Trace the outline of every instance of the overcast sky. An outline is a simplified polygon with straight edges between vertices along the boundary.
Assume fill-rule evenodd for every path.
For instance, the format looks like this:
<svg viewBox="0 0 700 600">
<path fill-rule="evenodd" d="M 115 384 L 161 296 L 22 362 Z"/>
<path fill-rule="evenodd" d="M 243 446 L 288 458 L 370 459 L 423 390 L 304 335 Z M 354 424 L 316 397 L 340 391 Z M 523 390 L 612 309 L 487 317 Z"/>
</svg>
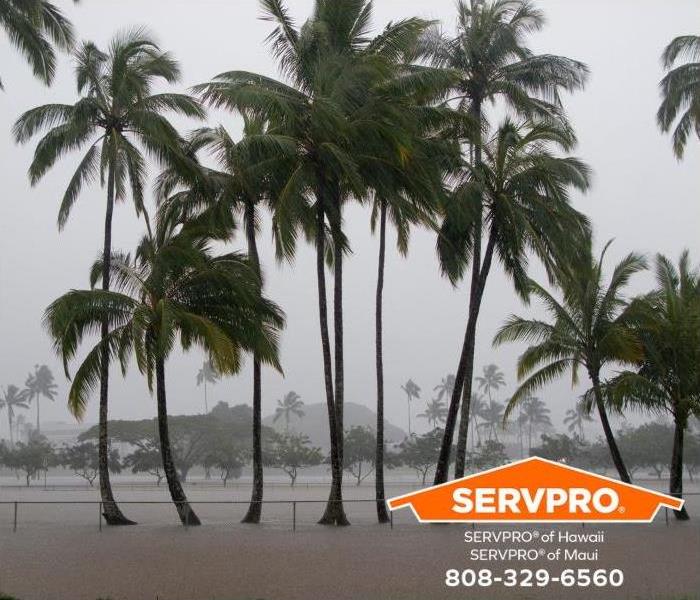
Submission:
<svg viewBox="0 0 700 600">
<path fill-rule="evenodd" d="M 597 246 L 614 237 L 610 262 L 633 250 L 649 253 L 660 251 L 676 259 L 685 247 L 700 261 L 700 143 L 692 138 L 683 164 L 674 160 L 669 139 L 658 131 L 654 118 L 659 101 L 658 82 L 662 75 L 659 59 L 663 47 L 676 35 L 699 32 L 700 4 L 695 0 L 538 0 L 549 21 L 545 30 L 531 38 L 534 51 L 565 55 L 585 62 L 593 72 L 586 90 L 566 99 L 566 106 L 581 141 L 576 153 L 593 166 L 594 184 L 588 195 L 575 197 L 575 205 L 594 222 Z M 26 176 L 34 146 L 15 147 L 9 134 L 13 122 L 25 109 L 48 102 L 72 102 L 76 99 L 71 59 L 61 57 L 55 84 L 50 89 L 39 84 L 0 31 L 0 74 L 6 90 L 0 94 L 0 361 L 0 385 L 21 385 L 36 362 L 49 364 L 57 376 L 60 392 L 55 403 L 42 402 L 42 421 L 72 421 L 64 405 L 68 385 L 40 323 L 44 307 L 68 289 L 87 287 L 87 271 L 102 245 L 105 194 L 97 187 L 84 191 L 63 233 L 56 230 L 57 207 L 79 156 L 65 158 L 33 189 Z M 277 76 L 277 70 L 263 41 L 272 27 L 261 19 L 257 1 L 85 0 L 76 6 L 66 0 L 57 0 L 76 26 L 78 36 L 104 46 L 116 30 L 145 24 L 182 64 L 182 90 L 226 70 L 241 69 Z M 405 398 L 399 386 L 410 377 L 424 389 L 416 413 L 445 374 L 454 372 L 465 325 L 467 289 L 455 288 L 441 278 L 436 261 L 434 236 L 424 231 L 414 232 L 408 259 L 398 258 L 390 233 L 385 292 L 385 386 L 388 419 L 406 428 Z M 324 401 L 313 252 L 302 245 L 293 267 L 275 264 L 269 230 L 265 228 L 260 241 L 269 294 L 287 312 L 288 324 L 283 336 L 282 355 L 285 377 L 266 371 L 263 383 L 263 413 L 273 412 L 275 401 L 292 388 L 308 403 Z M 352 206 L 344 216 L 353 251 L 345 269 L 346 400 L 373 406 L 375 402 L 374 342 L 374 294 L 378 241 L 370 234 L 368 210 Z M 515 384 L 515 365 L 521 346 L 491 348 L 494 331 L 510 313 L 532 314 L 535 309 L 522 306 L 497 265 L 488 284 L 478 334 L 475 371 L 494 361 L 505 373 L 508 389 L 499 395 L 502 401 Z M 203 411 L 202 391 L 194 382 L 204 356 L 197 351 L 172 357 L 166 367 L 171 415 Z M 145 418 L 155 415 L 155 403 L 134 366 L 125 380 L 113 369 L 110 399 L 111 418 Z M 375 27 L 379 29 L 390 20 L 416 15 L 441 20 L 447 30 L 454 28 L 454 0 L 375 0 Z M 250 403 L 252 370 L 248 364 L 241 374 L 210 388 L 209 402 Z M 127 202 L 117 208 L 114 224 L 113 248 L 132 249 L 144 231 Z M 579 392 L 562 380 L 539 394 L 550 404 L 556 426 Z M 312 0 L 287 0 L 298 23 L 308 16 Z M 211 124 L 222 122 L 235 131 L 240 126 L 233 117 L 219 113 L 210 115 Z M 634 291 L 645 291 L 652 281 L 647 274 L 634 280 Z M 86 421 L 97 419 L 97 399 L 90 404 Z M 0 437 L 7 437 L 5 413 L 0 414 Z"/>
</svg>

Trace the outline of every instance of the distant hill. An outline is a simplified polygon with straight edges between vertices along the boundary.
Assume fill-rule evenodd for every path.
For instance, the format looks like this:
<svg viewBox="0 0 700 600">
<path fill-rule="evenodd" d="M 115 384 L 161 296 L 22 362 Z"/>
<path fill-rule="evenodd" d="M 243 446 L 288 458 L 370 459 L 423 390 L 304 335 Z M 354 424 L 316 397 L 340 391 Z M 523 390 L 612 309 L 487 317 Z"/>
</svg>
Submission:
<svg viewBox="0 0 700 600">
<path fill-rule="evenodd" d="M 325 403 L 317 403 L 315 404 L 305 404 L 302 408 L 305 414 L 301 419 L 293 415 L 290 419 L 289 428 L 290 432 L 302 433 L 308 435 L 313 445 L 328 449 L 329 445 L 329 437 L 327 407 Z M 346 430 L 353 426 L 368 426 L 374 431 L 376 427 L 376 413 L 366 406 L 346 401 L 344 405 L 344 426 Z M 385 442 L 400 442 L 406 437 L 406 433 L 400 428 L 386 421 L 385 426 Z M 273 428 L 282 433 L 285 429 L 284 416 L 273 423 L 274 415 L 269 415 L 263 418 L 263 424 Z"/>
</svg>

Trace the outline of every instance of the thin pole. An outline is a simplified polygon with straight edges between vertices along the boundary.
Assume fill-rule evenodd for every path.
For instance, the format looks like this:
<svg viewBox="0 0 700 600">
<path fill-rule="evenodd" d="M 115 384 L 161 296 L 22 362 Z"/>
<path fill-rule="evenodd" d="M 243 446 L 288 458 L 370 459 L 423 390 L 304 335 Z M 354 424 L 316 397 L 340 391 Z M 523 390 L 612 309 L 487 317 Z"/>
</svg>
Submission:
<svg viewBox="0 0 700 600">
<path fill-rule="evenodd" d="M 393 529 L 393 511 L 391 511 L 390 514 L 390 529 Z"/>
<path fill-rule="evenodd" d="M 14 513 L 13 528 L 13 532 L 17 532 L 17 519 L 18 507 L 18 503 L 16 500 L 14 503 Z"/>
<path fill-rule="evenodd" d="M 102 529 L 102 501 L 100 501 L 98 507 L 98 520 L 99 530 L 101 533 Z"/>
<path fill-rule="evenodd" d="M 293 531 L 296 531 L 296 501 L 294 501 L 292 502 L 293 522 Z"/>
</svg>

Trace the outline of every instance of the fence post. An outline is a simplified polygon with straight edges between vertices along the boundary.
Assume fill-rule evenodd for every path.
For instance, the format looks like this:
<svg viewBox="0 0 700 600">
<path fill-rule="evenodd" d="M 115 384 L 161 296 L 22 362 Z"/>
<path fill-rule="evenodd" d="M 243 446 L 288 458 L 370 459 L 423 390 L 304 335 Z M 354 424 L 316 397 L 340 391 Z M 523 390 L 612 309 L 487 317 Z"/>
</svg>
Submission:
<svg viewBox="0 0 700 600">
<path fill-rule="evenodd" d="M 665 521 L 667 527 L 669 525 L 668 508 L 666 507 L 664 507 L 665 511 Z"/>
<path fill-rule="evenodd" d="M 98 518 L 99 530 L 101 533 L 102 529 L 102 501 L 100 501 L 98 505 Z"/>
<path fill-rule="evenodd" d="M 17 521 L 18 503 L 16 500 L 14 503 L 14 511 L 13 528 L 13 532 L 17 532 Z"/>
<path fill-rule="evenodd" d="M 292 502 L 293 522 L 293 530 L 295 533 L 296 529 L 296 501 L 294 501 Z"/>
<path fill-rule="evenodd" d="M 185 515 L 185 528 L 188 528 L 189 526 L 189 505 L 185 505 L 187 508 Z"/>
<path fill-rule="evenodd" d="M 393 529 L 393 511 L 390 511 L 390 529 L 394 530 Z"/>
</svg>

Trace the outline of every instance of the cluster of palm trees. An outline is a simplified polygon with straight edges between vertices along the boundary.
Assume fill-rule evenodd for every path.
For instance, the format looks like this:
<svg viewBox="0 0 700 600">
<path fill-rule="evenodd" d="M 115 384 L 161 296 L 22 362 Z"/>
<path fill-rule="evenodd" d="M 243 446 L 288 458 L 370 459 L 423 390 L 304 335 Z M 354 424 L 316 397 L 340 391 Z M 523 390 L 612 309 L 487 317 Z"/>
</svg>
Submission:
<svg viewBox="0 0 700 600">
<path fill-rule="evenodd" d="M 10 441 L 10 446 L 14 445 L 15 437 L 19 438 L 19 425 L 25 423 L 25 418 L 19 419 L 20 415 L 16 415 L 17 409 L 28 410 L 32 402 L 36 407 L 36 432 L 41 433 L 40 403 L 42 398 L 54 401 L 57 394 L 57 385 L 54 381 L 53 373 L 47 365 L 35 365 L 34 370 L 28 374 L 23 389 L 11 383 L 1 391 L 0 400 L 0 410 L 5 409 L 7 413 Z"/>
<path fill-rule="evenodd" d="M 74 46 L 72 28 L 59 11 L 47 0 L 0 0 L 0 23 L 43 81 L 51 81 L 55 62 L 53 46 L 73 49 L 78 100 L 72 104 L 52 104 L 31 109 L 19 118 L 12 133 L 20 144 L 41 133 L 29 171 L 32 186 L 69 153 L 81 151 L 81 158 L 60 202 L 58 224 L 61 229 L 87 185 L 99 183 L 106 193 L 103 255 L 91 269 L 91 289 L 67 292 L 47 309 L 44 322 L 67 371 L 85 337 L 100 337 L 73 375 L 68 406 L 80 418 L 92 391 L 99 391 L 100 487 L 107 523 L 128 524 L 113 497 L 108 474 L 108 411 L 110 363 L 126 369 L 132 356 L 156 393 L 161 454 L 170 492 L 183 522 L 198 523 L 173 467 L 167 419 L 166 361 L 176 345 L 201 348 L 219 376 L 239 372 L 243 353 L 251 354 L 253 367 L 253 491 L 246 522 L 259 522 L 263 495 L 261 433 L 262 363 L 278 368 L 277 339 L 284 322 L 282 310 L 264 296 L 264 278 L 257 247 L 261 213 L 270 213 L 277 257 L 292 262 L 300 238 L 315 247 L 319 321 L 331 454 L 332 487 L 321 523 L 347 525 L 342 499 L 344 414 L 343 265 L 352 245 L 344 230 L 343 210 L 351 201 L 367 205 L 379 237 L 376 295 L 377 456 L 376 492 L 378 520 L 387 523 L 383 478 L 384 430 L 383 319 L 387 223 L 396 227 L 399 253 L 407 251 L 411 226 L 432 228 L 436 233 L 440 270 L 455 284 L 466 278 L 470 281 L 465 332 L 449 396 L 435 483 L 445 482 L 454 451 L 456 477 L 463 476 L 470 422 L 477 325 L 488 276 L 500 264 L 521 298 L 540 297 L 560 318 L 557 299 L 528 278 L 528 262 L 533 256 L 543 264 L 575 313 L 567 335 L 603 335 L 601 346 L 552 348 L 559 340 L 559 319 L 548 342 L 541 339 L 548 327 L 512 319 L 496 340 L 524 339 L 540 341 L 521 358 L 521 376 L 551 359 L 519 388 L 507 412 L 534 389 L 572 366 L 585 365 L 594 384 L 588 402 L 596 404 L 617 468 L 625 475 L 607 419 L 605 403 L 627 403 L 643 383 L 630 376 L 613 389 L 601 377 L 601 368 L 612 361 L 640 362 L 639 376 L 660 383 L 639 343 L 627 354 L 610 333 L 627 326 L 628 312 L 616 292 L 642 263 L 634 256 L 614 274 L 610 298 L 577 287 L 575 273 L 581 268 L 595 281 L 597 263 L 580 263 L 591 256 L 590 223 L 570 202 L 572 193 L 590 188 L 589 166 L 573 155 L 577 137 L 563 107 L 562 93 L 583 89 L 589 72 L 583 63 L 569 58 L 532 52 L 528 37 L 544 25 L 544 15 L 528 0 L 459 0 L 454 34 L 446 35 L 437 24 L 413 17 L 392 22 L 372 35 L 372 3 L 367 0 L 315 0 L 312 15 L 298 27 L 282 0 L 260 0 L 266 19 L 274 25 L 267 42 L 277 62 L 282 79 L 236 70 L 221 73 L 186 94 L 152 90 L 179 82 L 179 63 L 142 28 L 119 33 L 105 49 L 87 41 Z M 663 57 L 667 68 L 658 123 L 666 131 L 678 120 L 673 140 L 678 155 L 699 123 L 698 62 L 677 65 L 683 55 L 697 61 L 698 37 L 675 39 Z M 132 253 L 114 252 L 111 239 L 114 207 L 129 198 L 144 224 L 144 239 Z M 236 140 L 223 125 L 180 133 L 167 118 L 172 114 L 202 121 L 208 108 L 222 109 L 244 120 L 244 135 Z M 241 227 L 248 254 L 214 251 L 235 236 Z M 151 163 L 160 169 L 155 179 L 156 212 L 149 210 L 145 191 Z M 328 271 L 333 283 L 330 316 L 327 285 Z M 494 123 L 500 107 L 509 115 Z"/>
</svg>

